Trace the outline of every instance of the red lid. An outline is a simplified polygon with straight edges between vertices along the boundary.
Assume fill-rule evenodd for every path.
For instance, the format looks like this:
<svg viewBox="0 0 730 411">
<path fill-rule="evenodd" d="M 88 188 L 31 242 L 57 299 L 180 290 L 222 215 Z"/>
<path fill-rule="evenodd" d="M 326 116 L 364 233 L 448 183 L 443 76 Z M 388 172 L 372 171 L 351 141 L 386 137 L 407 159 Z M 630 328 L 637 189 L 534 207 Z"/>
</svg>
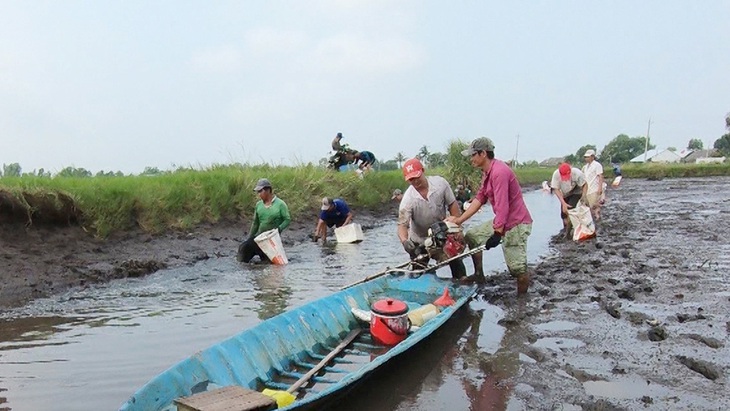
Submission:
<svg viewBox="0 0 730 411">
<path fill-rule="evenodd" d="M 372 311 L 377 314 L 383 315 L 387 315 L 391 316 L 404 314 L 408 312 L 408 308 L 407 304 L 402 301 L 396 299 L 390 298 L 380 300 L 372 304 Z"/>
</svg>

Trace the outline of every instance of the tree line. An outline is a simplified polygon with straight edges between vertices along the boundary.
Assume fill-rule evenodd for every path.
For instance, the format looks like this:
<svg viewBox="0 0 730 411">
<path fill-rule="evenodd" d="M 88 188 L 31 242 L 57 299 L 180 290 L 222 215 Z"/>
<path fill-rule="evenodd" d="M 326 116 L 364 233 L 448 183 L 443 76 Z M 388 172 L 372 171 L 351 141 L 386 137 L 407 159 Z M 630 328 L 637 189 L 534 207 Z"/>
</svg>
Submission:
<svg viewBox="0 0 730 411">
<path fill-rule="evenodd" d="M 67 167 L 56 173 L 55 177 L 73 177 L 77 178 L 94 177 L 119 177 L 126 176 L 122 171 L 99 171 L 95 174 L 85 168 Z M 47 171 L 43 168 L 29 172 L 23 172 L 20 163 L 12 163 L 8 164 L 3 164 L 2 170 L 0 170 L 0 177 L 20 177 L 24 176 L 33 177 L 50 178 L 54 177 L 51 172 Z M 156 167 L 146 167 L 140 175 L 158 175 L 166 173 L 160 170 Z"/>
<path fill-rule="evenodd" d="M 646 149 L 650 150 L 657 147 L 653 144 L 647 144 L 646 137 L 641 136 L 637 137 L 630 137 L 625 134 L 620 134 L 608 143 L 599 153 L 598 160 L 605 163 L 624 163 L 644 153 Z M 728 132 L 719 138 L 714 142 L 713 147 L 721 156 L 730 157 L 730 112 L 725 117 L 725 127 Z M 581 147 L 573 154 L 566 155 L 564 160 L 572 164 L 578 164 L 582 162 L 583 156 L 588 149 L 592 149 L 598 151 L 596 145 L 590 144 Z M 691 138 L 688 143 L 686 148 L 692 150 L 700 150 L 704 149 L 704 145 L 701 139 L 697 138 Z M 667 147 L 671 151 L 676 151 L 677 147 Z"/>
</svg>

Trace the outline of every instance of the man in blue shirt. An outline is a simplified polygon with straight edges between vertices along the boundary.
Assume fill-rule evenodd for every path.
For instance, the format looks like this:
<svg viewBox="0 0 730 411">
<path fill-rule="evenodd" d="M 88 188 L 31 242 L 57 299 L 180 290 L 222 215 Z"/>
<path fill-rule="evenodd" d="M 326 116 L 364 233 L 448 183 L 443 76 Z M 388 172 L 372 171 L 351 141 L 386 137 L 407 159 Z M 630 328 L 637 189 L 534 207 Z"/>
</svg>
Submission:
<svg viewBox="0 0 730 411">
<path fill-rule="evenodd" d="M 340 227 L 349 223 L 352 222 L 353 214 L 344 200 L 338 198 L 332 199 L 326 197 L 322 199 L 322 204 L 318 222 L 312 239 L 316 243 L 320 237 L 324 242 L 326 242 L 327 232 L 327 227 Z"/>
</svg>

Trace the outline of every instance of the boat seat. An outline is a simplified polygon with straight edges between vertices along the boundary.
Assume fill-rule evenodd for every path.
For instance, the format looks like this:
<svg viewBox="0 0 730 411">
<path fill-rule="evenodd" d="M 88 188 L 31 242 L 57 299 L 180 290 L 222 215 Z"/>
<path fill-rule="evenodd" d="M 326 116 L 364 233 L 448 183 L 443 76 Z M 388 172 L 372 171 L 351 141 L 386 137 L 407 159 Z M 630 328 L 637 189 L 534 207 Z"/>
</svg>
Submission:
<svg viewBox="0 0 730 411">
<path fill-rule="evenodd" d="M 203 392 L 189 396 L 179 398 L 174 401 L 177 406 L 178 411 L 264 411 L 275 410 L 277 406 L 274 399 L 259 392 L 255 391 L 239 386 L 229 386 L 221 388 Z"/>
</svg>

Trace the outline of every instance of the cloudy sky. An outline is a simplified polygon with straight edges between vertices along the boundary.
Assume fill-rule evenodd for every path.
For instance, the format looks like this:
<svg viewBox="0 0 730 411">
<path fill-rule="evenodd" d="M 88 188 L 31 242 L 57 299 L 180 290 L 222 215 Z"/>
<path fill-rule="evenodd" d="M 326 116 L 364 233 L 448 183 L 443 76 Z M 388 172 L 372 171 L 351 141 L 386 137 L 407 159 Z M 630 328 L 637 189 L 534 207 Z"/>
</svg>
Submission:
<svg viewBox="0 0 730 411">
<path fill-rule="evenodd" d="M 267 1 L 74 1 L 0 0 L 0 163 L 20 163 L 25 172 L 42 167 L 55 172 L 67 166 L 138 173 L 148 166 L 170 169 L 175 165 L 206 166 L 217 162 L 285 163 L 315 161 L 328 155 L 331 138 L 340 131 L 355 149 L 372 151 L 380 159 L 391 159 L 399 151 L 410 157 L 423 145 L 442 152 L 450 139 L 489 136 L 495 141 L 497 158 L 514 158 L 519 134 L 519 161 L 569 154 L 586 143 L 602 147 L 618 134 L 645 135 L 650 117 L 652 142 L 661 147 L 685 147 L 690 138 L 699 138 L 709 145 L 724 133 L 724 117 L 730 108 L 730 1 L 527 1 L 523 2 L 351 0 Z"/>
</svg>

